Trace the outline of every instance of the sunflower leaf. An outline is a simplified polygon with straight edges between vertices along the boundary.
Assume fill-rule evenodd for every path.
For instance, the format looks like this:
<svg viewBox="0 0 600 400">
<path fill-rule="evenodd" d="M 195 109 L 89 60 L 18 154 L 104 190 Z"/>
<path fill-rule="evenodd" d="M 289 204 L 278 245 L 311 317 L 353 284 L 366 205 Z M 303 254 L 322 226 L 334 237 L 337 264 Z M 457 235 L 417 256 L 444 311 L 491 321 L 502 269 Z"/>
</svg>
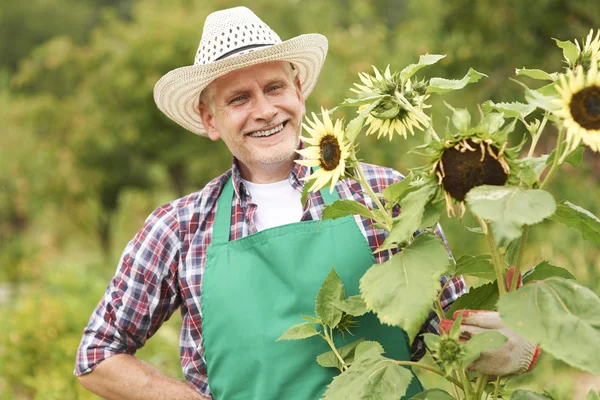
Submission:
<svg viewBox="0 0 600 400">
<path fill-rule="evenodd" d="M 440 60 L 446 56 L 444 55 L 425 54 L 427 55 L 421 55 L 417 64 L 411 64 L 407 66 L 400 72 L 400 76 L 401 82 L 405 83 L 409 79 L 419 70 L 424 67 L 430 65 L 437 63 Z"/>
<path fill-rule="evenodd" d="M 412 191 L 403 198 L 400 204 L 401 208 L 401 213 L 399 217 L 396 217 L 392 229 L 382 245 L 375 252 L 397 247 L 401 243 L 405 242 L 408 239 L 420 228 L 426 205 L 436 192 L 436 185 L 425 185 L 414 191 Z"/>
<path fill-rule="evenodd" d="M 368 309 L 376 312 L 379 319 L 384 323 L 401 327 L 406 331 L 411 341 L 418 332 L 428 314 L 439 289 L 440 276 L 448 269 L 449 255 L 443 243 L 437 235 L 424 233 L 416 237 L 413 243 L 401 252 L 394 255 L 386 262 L 372 266 L 363 276 L 360 281 L 360 289 Z"/>
<path fill-rule="evenodd" d="M 351 364 L 355 357 L 355 353 L 356 347 L 360 344 L 364 342 L 364 338 L 359 338 L 359 339 L 349 344 L 344 346 L 337 349 L 338 353 L 347 364 Z M 317 363 L 323 367 L 328 368 L 328 367 L 339 368 L 341 367 L 341 364 L 335 353 L 331 350 L 317 356 Z"/>
<path fill-rule="evenodd" d="M 380 354 L 377 348 L 372 348 L 355 359 L 350 368 L 334 378 L 328 387 L 324 395 L 324 400 L 342 400 L 353 398 L 388 400 L 397 400 L 405 394 L 414 375 L 407 368 L 397 365 L 395 361 L 384 357 Z"/>
<path fill-rule="evenodd" d="M 309 322 L 305 322 L 307 323 L 298 324 L 291 327 L 286 330 L 276 341 L 285 340 L 297 340 L 306 338 L 314 336 L 318 334 L 313 324 Z"/>
<path fill-rule="evenodd" d="M 452 115 L 451 119 L 454 126 L 459 132 L 464 132 L 468 130 L 470 126 L 471 120 L 471 115 L 467 109 L 457 109 L 453 107 L 448 103 L 444 102 L 445 105 L 452 111 Z"/>
<path fill-rule="evenodd" d="M 505 117 L 510 118 L 517 118 L 521 120 L 525 120 L 523 119 L 532 112 L 535 111 L 536 107 L 530 104 L 524 104 L 519 102 L 505 103 L 495 103 L 489 100 L 481 104 L 484 112 L 488 113 L 494 110 L 503 113 Z"/>
<path fill-rule="evenodd" d="M 316 179 L 310 179 L 304 184 L 301 197 L 301 204 L 304 209 L 304 207 L 310 194 L 311 193 L 309 189 L 313 186 L 316 181 Z"/>
<path fill-rule="evenodd" d="M 557 211 L 550 218 L 551 220 L 562 223 L 572 228 L 578 229 L 582 234 L 584 239 L 591 241 L 596 244 L 600 244 L 600 219 L 590 212 L 574 204 L 567 201 L 560 201 L 557 207 Z"/>
<path fill-rule="evenodd" d="M 332 266 L 329 274 L 323 283 L 317 295 L 315 305 L 315 313 L 318 318 L 331 327 L 335 327 L 340 321 L 342 317 L 342 312 L 336 305 L 336 303 L 345 299 L 345 293 L 343 284 Z"/>
<path fill-rule="evenodd" d="M 590 390 L 587 394 L 584 400 L 600 400 L 600 396 L 596 390 L 592 389 L 590 389 Z"/>
<path fill-rule="evenodd" d="M 563 49 L 563 54 L 566 60 L 568 60 L 571 65 L 575 64 L 579 55 L 579 51 L 575 44 L 569 41 L 563 41 L 553 38 L 559 48 Z"/>
<path fill-rule="evenodd" d="M 513 240 L 521 236 L 521 226 L 535 224 L 551 216 L 556 211 L 556 202 L 550 193 L 539 189 L 533 189 L 527 190 L 517 187 L 483 185 L 474 188 L 467 193 L 466 200 L 472 212 L 479 217 L 491 221 L 493 231 L 496 237 L 497 244 L 501 247 L 505 247 Z"/>
<path fill-rule="evenodd" d="M 479 358 L 482 352 L 497 349 L 503 346 L 509 338 L 497 331 L 492 330 L 490 331 L 477 334 L 467 341 L 464 348 L 465 352 L 461 359 L 464 366 L 467 366 Z"/>
<path fill-rule="evenodd" d="M 468 275 L 491 281 L 495 280 L 495 273 L 493 264 L 491 262 L 491 256 L 488 254 L 482 254 L 477 256 L 465 255 L 461 256 L 457 261 L 455 266 L 453 275 L 457 276 L 462 275 Z"/>
<path fill-rule="evenodd" d="M 355 354 L 355 358 L 359 358 L 362 354 L 372 349 L 376 349 L 376 351 L 380 354 L 386 353 L 385 352 L 382 346 L 379 342 L 373 341 L 365 341 L 360 343 L 359 343 L 356 348 Z"/>
<path fill-rule="evenodd" d="M 386 187 L 382 192 L 384 197 L 388 203 L 396 203 L 400 201 L 401 197 L 406 191 L 408 189 L 413 177 L 412 172 L 402 180 L 394 183 Z"/>
<path fill-rule="evenodd" d="M 369 113 L 379 104 L 381 97 L 380 95 L 376 100 L 372 101 L 370 105 L 361 111 L 360 115 L 350 121 L 347 126 L 345 132 L 345 137 L 349 142 L 353 143 L 356 138 L 360 132 L 364 125 L 364 121 Z"/>
<path fill-rule="evenodd" d="M 466 75 L 462 79 L 458 80 L 454 80 L 441 78 L 432 78 L 427 89 L 427 93 L 433 93 L 444 94 L 451 91 L 462 89 L 468 84 L 476 82 L 483 77 L 487 77 L 488 76 L 477 71 L 472 68 L 470 68 Z"/>
<path fill-rule="evenodd" d="M 494 310 L 499 296 L 498 288 L 495 280 L 493 281 L 478 287 L 472 288 L 466 293 L 460 296 L 452 305 L 450 309 L 446 314 L 448 318 L 452 318 L 453 313 L 458 310 L 464 309 L 483 310 Z"/>
<path fill-rule="evenodd" d="M 367 310 L 365 301 L 362 299 L 361 295 L 354 295 L 356 296 L 351 296 L 346 299 L 335 302 L 334 305 L 339 309 L 347 314 L 354 316 L 361 316 L 365 314 L 369 310 Z"/>
<path fill-rule="evenodd" d="M 564 161 L 568 163 L 575 168 L 579 166 L 583 158 L 583 154 L 585 149 L 583 145 L 578 146 Z M 549 156 L 546 161 L 546 165 L 549 165 L 553 163 L 556 152 L 556 149 L 554 149 Z"/>
<path fill-rule="evenodd" d="M 567 270 L 563 268 L 557 267 L 550 264 L 546 261 L 543 261 L 523 274 L 522 276 L 523 284 L 526 284 L 535 281 L 539 280 L 543 280 L 550 277 L 561 277 L 567 279 L 575 279 L 575 277 Z"/>
<path fill-rule="evenodd" d="M 355 107 L 367 104 L 371 104 L 384 97 L 389 96 L 386 94 L 378 94 L 362 98 L 347 98 L 341 103 L 337 106 L 330 110 L 329 109 L 329 113 L 333 113 L 338 109 L 344 107 Z"/>
<path fill-rule="evenodd" d="M 425 228 L 429 228 L 434 226 L 440 221 L 441 214 L 445 208 L 445 203 L 438 203 L 428 202 L 425 206 L 422 219 L 420 225 L 419 229 Z"/>
<path fill-rule="evenodd" d="M 526 76 L 538 80 L 544 80 L 555 81 L 558 77 L 558 73 L 548 73 L 545 71 L 538 69 L 525 69 L 527 68 L 520 69 L 516 68 L 516 76 Z"/>
<path fill-rule="evenodd" d="M 429 389 L 424 391 L 412 397 L 408 400 L 454 400 L 456 399 L 445 391 L 440 389 Z"/>
<path fill-rule="evenodd" d="M 375 219 L 373 212 L 367 207 L 355 201 L 351 200 L 337 200 L 330 205 L 326 205 L 322 215 L 322 220 L 329 219 L 335 219 L 347 216 L 356 214 L 361 216 L 365 218 Z"/>
<path fill-rule="evenodd" d="M 552 398 L 542 394 L 528 390 L 523 389 L 519 389 L 514 391 L 511 395 L 510 400 L 552 400 Z"/>
<path fill-rule="evenodd" d="M 498 300 L 498 309 L 504 324 L 520 335 L 529 340 L 539 344 L 541 348 L 561 360 L 574 367 L 597 375 L 600 374 L 600 359 L 597 352 L 589 349 L 600 349 L 600 298 L 589 289 L 571 280 L 555 277 L 527 284 L 516 291 L 505 294 Z"/>
</svg>

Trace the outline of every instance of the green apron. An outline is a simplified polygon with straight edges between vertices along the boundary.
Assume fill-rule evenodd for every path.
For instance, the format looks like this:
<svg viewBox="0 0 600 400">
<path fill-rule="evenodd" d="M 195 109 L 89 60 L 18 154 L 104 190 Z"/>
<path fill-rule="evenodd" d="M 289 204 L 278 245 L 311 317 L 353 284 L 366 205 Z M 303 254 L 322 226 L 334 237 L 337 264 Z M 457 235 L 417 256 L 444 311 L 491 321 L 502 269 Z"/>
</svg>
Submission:
<svg viewBox="0 0 600 400">
<path fill-rule="evenodd" d="M 275 341 L 289 327 L 303 322 L 301 315 L 314 315 L 314 302 L 318 291 L 333 265 L 343 283 L 347 296 L 359 294 L 359 280 L 367 269 L 375 263 L 371 249 L 352 216 L 334 220 L 298 222 L 268 229 L 235 241 L 229 241 L 233 192 L 231 177 L 219 197 L 213 229 L 212 244 L 208 249 L 201 294 L 203 347 L 210 390 L 215 400 L 307 400 L 320 398 L 338 370 L 319 366 L 315 360 L 318 355 L 331 349 L 318 335 L 301 341 Z M 396 327 L 383 326 L 371 312 L 358 319 L 361 326 L 352 330 L 353 335 L 337 336 L 336 345 L 340 347 L 362 337 L 380 342 L 386 351 L 386 356 L 400 360 L 410 360 L 410 347 L 405 332 Z M 406 393 L 409 397 L 423 390 L 416 376 Z M 326 205 L 340 197 L 325 190 L 321 192 Z"/>
</svg>

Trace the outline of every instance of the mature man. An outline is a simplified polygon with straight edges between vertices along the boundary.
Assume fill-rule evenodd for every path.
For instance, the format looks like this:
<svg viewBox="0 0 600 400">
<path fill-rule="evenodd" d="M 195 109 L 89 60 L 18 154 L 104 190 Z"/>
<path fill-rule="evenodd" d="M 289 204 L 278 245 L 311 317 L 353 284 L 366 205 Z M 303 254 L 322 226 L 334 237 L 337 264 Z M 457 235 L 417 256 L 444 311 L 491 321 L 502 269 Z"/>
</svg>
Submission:
<svg viewBox="0 0 600 400">
<path fill-rule="evenodd" d="M 311 194 L 304 209 L 300 201 L 304 178 L 310 175 L 310 169 L 295 163 L 306 98 L 314 87 L 327 52 L 327 40 L 320 34 L 302 35 L 284 42 L 261 20 L 247 8 L 241 7 L 211 13 L 207 19 L 194 65 L 173 70 L 161 78 L 155 87 L 155 100 L 160 110 L 184 128 L 213 140 L 223 140 L 234 157 L 233 167 L 200 191 L 157 208 L 125 250 L 116 273 L 91 318 L 80 344 L 75 371 L 84 387 L 108 399 L 260 399 L 318 399 L 334 375 L 315 363 L 315 356 L 327 350 L 320 341 L 274 342 L 280 334 L 313 309 L 316 292 L 333 264 L 350 294 L 358 293 L 358 280 L 370 265 L 387 260 L 388 252 L 372 253 L 383 241 L 384 234 L 359 217 L 319 222 L 324 205 L 340 197 L 357 200 L 370 207 L 375 207 L 356 182 L 348 179 L 338 183 L 332 195 L 328 190 Z M 179 307 L 183 316 L 180 344 L 181 365 L 188 384 L 167 377 L 133 355 Z M 382 342 L 388 356 L 398 359 L 411 359 L 411 350 L 401 329 L 381 326 L 373 315 L 366 315 L 354 334 Z M 377 192 L 402 178 L 399 172 L 364 164 L 365 174 Z M 447 307 L 466 289 L 460 278 L 446 284 L 441 302 Z M 407 394 L 414 394 L 422 389 L 415 378 Z M 423 328 L 437 332 L 437 321 L 431 320 Z"/>
</svg>

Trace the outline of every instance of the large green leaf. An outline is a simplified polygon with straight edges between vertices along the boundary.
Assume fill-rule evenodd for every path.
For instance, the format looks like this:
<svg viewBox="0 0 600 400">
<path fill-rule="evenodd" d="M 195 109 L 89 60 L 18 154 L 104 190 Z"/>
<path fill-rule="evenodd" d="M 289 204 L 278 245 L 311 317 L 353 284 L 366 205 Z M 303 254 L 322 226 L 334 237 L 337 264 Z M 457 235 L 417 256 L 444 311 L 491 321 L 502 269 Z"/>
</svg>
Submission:
<svg viewBox="0 0 600 400">
<path fill-rule="evenodd" d="M 527 76 L 534 79 L 539 80 L 544 80 L 555 81 L 558 77 L 558 73 L 548 73 L 545 71 L 538 69 L 528 69 L 522 68 L 524 69 L 516 69 L 516 76 Z"/>
<path fill-rule="evenodd" d="M 361 338 L 347 345 L 337 349 L 338 352 L 346 364 L 350 364 L 353 362 L 355 355 L 355 351 L 357 347 L 360 343 L 364 342 L 364 338 Z M 317 363 L 323 367 L 328 368 L 341 368 L 341 364 L 334 352 L 331 350 L 317 356 Z"/>
<path fill-rule="evenodd" d="M 471 190 L 467 193 L 466 200 L 472 212 L 481 218 L 492 221 L 492 227 L 498 244 L 503 247 L 507 246 L 511 241 L 520 237 L 522 225 L 531 225 L 537 223 L 550 216 L 555 212 L 556 206 L 554 199 L 550 193 L 539 189 L 528 190 L 516 187 L 482 185 Z"/>
<path fill-rule="evenodd" d="M 446 56 L 444 55 L 425 54 L 427 55 L 421 55 L 417 64 L 411 64 L 405 67 L 400 73 L 400 78 L 403 83 L 407 81 L 407 79 L 411 78 L 417 71 L 426 66 L 431 65 L 436 63 L 440 60 Z"/>
<path fill-rule="evenodd" d="M 324 395 L 324 400 L 342 400 L 353 399 L 376 400 L 397 400 L 405 394 L 413 376 L 409 370 L 396 364 L 395 362 L 380 355 L 377 349 L 373 348 L 359 356 L 349 369 L 334 378 Z"/>
<path fill-rule="evenodd" d="M 590 212 L 574 204 L 567 201 L 561 201 L 557 206 L 557 210 L 550 218 L 550 219 L 564 224 L 572 228 L 578 229 L 582 234 L 584 239 L 592 241 L 596 244 L 600 244 L 600 219 Z"/>
<path fill-rule="evenodd" d="M 498 300 L 499 294 L 496 281 L 494 281 L 475 288 L 471 288 L 468 293 L 461 295 L 452 305 L 450 309 L 447 313 L 448 318 L 451 318 L 455 311 L 464 309 L 485 310 L 494 310 Z"/>
<path fill-rule="evenodd" d="M 481 333 L 475 335 L 467 341 L 464 347 L 465 354 L 461 356 L 461 360 L 464 366 L 467 366 L 478 359 L 482 352 L 496 349 L 502 347 L 506 342 L 509 339 L 498 331 L 490 331 Z"/>
<path fill-rule="evenodd" d="M 355 351 L 355 358 L 359 358 L 362 354 L 367 352 L 371 350 L 371 349 L 375 349 L 379 354 L 383 354 L 384 350 L 382 346 L 379 342 L 373 341 L 366 341 L 359 343 Z"/>
<path fill-rule="evenodd" d="M 287 329 L 276 341 L 285 340 L 297 340 L 306 338 L 314 336 L 318 334 L 313 324 L 309 322 L 295 325 Z"/>
<path fill-rule="evenodd" d="M 398 182 L 392 184 L 386 187 L 382 192 L 385 199 L 389 202 L 398 202 L 403 194 L 408 190 L 412 181 L 412 175 L 410 174 L 402 180 Z"/>
<path fill-rule="evenodd" d="M 596 390 L 592 389 L 588 392 L 588 393 L 585 398 L 585 400 L 600 400 L 600 396 Z"/>
<path fill-rule="evenodd" d="M 520 389 L 513 391 L 510 400 L 551 400 L 551 398 L 545 395 L 531 391 L 527 390 Z"/>
<path fill-rule="evenodd" d="M 446 205 L 442 202 L 438 203 L 428 202 L 425 206 L 419 229 L 425 228 L 429 228 L 435 226 L 439 221 L 442 213 L 445 209 Z"/>
<path fill-rule="evenodd" d="M 538 281 L 527 285 L 514 292 L 509 293 L 501 297 L 498 303 L 500 314 L 504 323 L 516 332 L 531 341 L 538 343 L 548 353 L 572 366 L 589 372 L 593 374 L 600 374 L 600 358 L 597 351 L 600 347 L 600 299 L 589 289 L 571 280 L 553 277 L 542 281 Z"/>
<path fill-rule="evenodd" d="M 567 279 L 575 279 L 575 277 L 567 270 L 563 268 L 557 267 L 550 264 L 546 261 L 543 261 L 522 275 L 523 285 L 534 281 L 543 280 L 547 278 L 554 277 L 561 277 Z"/>
<path fill-rule="evenodd" d="M 494 267 L 491 261 L 491 256 L 488 254 L 483 254 L 475 256 L 468 255 L 464 255 L 459 258 L 456 263 L 453 275 L 468 275 L 492 281 L 496 278 L 495 274 Z"/>
<path fill-rule="evenodd" d="M 401 202 L 401 215 L 396 218 L 392 229 L 387 238 L 377 251 L 394 248 L 411 237 L 421 226 L 423 216 L 426 205 L 436 192 L 436 185 L 424 185 L 418 189 L 407 194 Z"/>
<path fill-rule="evenodd" d="M 339 302 L 345 300 L 345 293 L 343 284 L 332 266 L 332 268 L 320 289 L 317 295 L 315 305 L 315 311 L 317 318 L 318 318 L 331 327 L 335 327 L 340 321 L 342 317 L 342 311 L 335 305 Z"/>
<path fill-rule="evenodd" d="M 348 298 L 335 303 L 335 306 L 347 314 L 354 316 L 361 316 L 367 312 L 366 304 L 360 295 L 355 295 Z"/>
<path fill-rule="evenodd" d="M 576 168 L 578 167 L 583 159 L 583 155 L 585 148 L 583 145 L 580 145 L 564 160 L 572 166 Z M 549 165 L 553 163 L 556 152 L 555 148 L 548 157 L 546 161 L 546 165 Z"/>
<path fill-rule="evenodd" d="M 337 200 L 330 205 L 326 205 L 322 217 L 323 220 L 328 219 L 335 219 L 343 217 L 350 215 L 357 214 L 367 218 L 373 219 L 374 216 L 371 210 L 365 206 L 353 200 Z"/>
<path fill-rule="evenodd" d="M 576 63 L 579 53 L 579 51 L 575 44 L 569 41 L 563 41 L 553 38 L 556 43 L 558 47 L 562 49 L 564 57 L 568 60 L 571 65 L 573 65 Z"/>
<path fill-rule="evenodd" d="M 454 90 L 458 90 L 463 88 L 470 83 L 476 82 L 483 77 L 487 77 L 488 76 L 475 70 L 470 68 L 466 75 L 462 79 L 458 80 L 453 80 L 441 78 L 432 78 L 429 83 L 429 87 L 427 89 L 427 93 L 434 93 L 443 94 Z"/>
<path fill-rule="evenodd" d="M 384 263 L 372 266 L 363 276 L 360 281 L 360 288 L 368 309 L 375 311 L 382 322 L 388 324 L 402 327 L 407 333 L 411 341 L 418 332 L 430 310 L 436 295 L 440 288 L 439 280 L 441 275 L 448 269 L 449 257 L 446 249 L 439 237 L 434 234 L 420 234 L 411 245 L 407 247 Z"/>
<path fill-rule="evenodd" d="M 456 399 L 446 392 L 440 389 L 430 389 L 425 391 L 421 392 L 415 396 L 412 397 L 408 400 L 454 400 Z"/>
<path fill-rule="evenodd" d="M 494 110 L 504 114 L 505 117 L 510 118 L 517 118 L 522 120 L 536 109 L 536 107 L 530 104 L 525 104 L 517 102 L 507 103 L 494 103 L 491 99 L 482 104 L 482 108 L 484 112 L 488 113 Z"/>
</svg>

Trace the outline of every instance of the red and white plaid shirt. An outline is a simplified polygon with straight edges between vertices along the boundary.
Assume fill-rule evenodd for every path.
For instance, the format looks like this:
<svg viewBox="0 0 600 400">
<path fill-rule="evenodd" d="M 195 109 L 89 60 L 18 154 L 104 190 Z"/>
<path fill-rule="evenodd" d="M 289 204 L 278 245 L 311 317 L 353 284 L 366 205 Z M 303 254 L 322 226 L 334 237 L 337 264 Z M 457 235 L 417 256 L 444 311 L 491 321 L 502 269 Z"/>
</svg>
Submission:
<svg viewBox="0 0 600 400">
<path fill-rule="evenodd" d="M 95 309 L 84 332 L 77 355 L 75 374 L 82 375 L 90 372 L 102 361 L 116 354 L 134 354 L 179 307 L 181 311 L 182 323 L 180 339 L 180 357 L 184 376 L 201 395 L 210 396 L 202 343 L 200 296 L 207 249 L 211 243 L 217 200 L 225 183 L 233 174 L 234 196 L 232 205 L 231 240 L 235 240 L 257 232 L 254 222 L 254 216 L 257 206 L 253 204 L 241 178 L 238 167 L 234 161 L 232 169 L 211 181 L 201 190 L 157 208 L 148 218 L 142 228 L 124 250 L 118 268 L 103 297 Z M 391 169 L 362 163 L 365 177 L 376 193 L 403 178 L 401 174 Z M 335 185 L 340 198 L 356 200 L 370 208 L 375 208 L 371 199 L 354 180 L 346 179 Z M 385 231 L 371 228 L 372 221 L 355 215 L 359 227 L 373 250 L 379 247 L 385 239 Z M 320 219 L 324 206 L 320 192 L 310 194 L 303 211 L 302 221 Z M 456 278 L 445 287 L 441 297 L 442 306 L 447 309 L 467 288 L 462 278 Z M 311 174 L 309 168 L 295 164 L 289 178 L 290 184 L 301 193 L 304 183 L 301 179 Z M 437 333 L 437 317 L 432 313 L 423 327 L 423 331 Z M 413 346 L 413 359 L 420 358 L 424 352 L 423 340 L 416 340 Z M 382 263 L 392 255 L 390 251 L 375 253 L 376 263 Z M 438 233 L 448 248 L 443 234 L 438 226 Z M 442 286 L 448 278 L 442 278 Z"/>
</svg>

